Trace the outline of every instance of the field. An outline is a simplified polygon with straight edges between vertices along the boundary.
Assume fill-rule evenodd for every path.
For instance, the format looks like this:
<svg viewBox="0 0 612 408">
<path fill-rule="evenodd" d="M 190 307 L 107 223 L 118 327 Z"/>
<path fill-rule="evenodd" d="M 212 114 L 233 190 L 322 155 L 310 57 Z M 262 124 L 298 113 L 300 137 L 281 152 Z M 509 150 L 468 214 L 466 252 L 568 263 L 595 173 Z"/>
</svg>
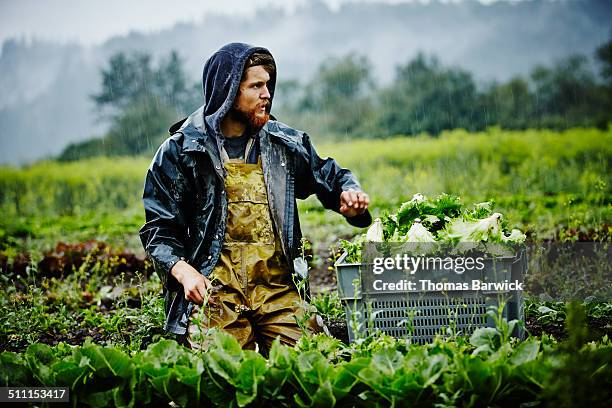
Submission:
<svg viewBox="0 0 612 408">
<path fill-rule="evenodd" d="M 23 168 L 0 168 L 0 287 L 2 291 L 0 325 L 0 385 L 69 383 L 80 402 L 91 406 L 141 404 L 158 400 L 188 404 L 213 402 L 222 406 L 265 404 L 315 406 L 391 405 L 411 401 L 426 406 L 516 405 L 525 402 L 568 405 L 591 398 L 594 406 L 610 397 L 612 307 L 608 299 L 589 299 L 573 304 L 551 299 L 529 298 L 526 305 L 526 325 L 530 335 L 523 343 L 509 337 L 508 323 L 491 310 L 491 315 L 499 320 L 496 328 L 467 337 L 457 333 L 424 347 L 382 336 L 364 338 L 350 345 L 328 336 L 305 337 L 295 350 L 278 346 L 268 359 L 238 350 L 232 340 L 218 335 L 212 352 L 195 356 L 173 342 L 174 337 L 163 332 L 163 307 L 161 285 L 145 257 L 137 233 L 145 218 L 140 201 L 144 175 L 150 158 L 98 158 L 69 163 L 42 162 Z M 443 192 L 458 195 L 466 204 L 492 200 L 508 224 L 524 231 L 531 242 L 610 241 L 612 210 L 611 186 L 612 132 L 590 129 L 509 131 L 493 128 L 479 134 L 456 130 L 435 137 L 423 136 L 315 144 L 321 156 L 329 155 L 356 174 L 369 195 L 374 217 L 394 209 L 418 192 L 432 196 Z M 313 197 L 299 204 L 302 228 L 311 245 L 311 288 L 315 305 L 332 327 L 345 317 L 336 295 L 332 261 L 339 251 L 338 242 L 364 232 L 345 223 L 340 215 L 324 211 Z M 573 377 L 577 391 L 571 395 L 566 388 Z"/>
</svg>

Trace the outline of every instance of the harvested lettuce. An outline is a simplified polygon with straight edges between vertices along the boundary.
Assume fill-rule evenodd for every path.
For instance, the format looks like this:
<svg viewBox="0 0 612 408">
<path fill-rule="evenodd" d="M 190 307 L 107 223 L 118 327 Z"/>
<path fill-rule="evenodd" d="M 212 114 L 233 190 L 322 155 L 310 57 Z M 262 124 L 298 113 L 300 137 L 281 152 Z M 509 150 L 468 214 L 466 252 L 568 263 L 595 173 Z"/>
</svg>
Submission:
<svg viewBox="0 0 612 408">
<path fill-rule="evenodd" d="M 432 233 L 427 230 L 422 224 L 420 219 L 416 218 L 411 227 L 401 241 L 405 242 L 404 246 L 404 250 L 407 250 L 413 253 L 418 253 L 423 254 L 430 253 L 436 250 L 436 246 L 430 244 L 435 242 L 435 239 Z"/>
<path fill-rule="evenodd" d="M 405 242 L 435 242 L 434 236 L 421 224 L 421 220 L 417 218 L 414 221 L 411 227 L 405 236 L 403 240 Z"/>
<path fill-rule="evenodd" d="M 513 229 L 510 234 L 511 235 L 505 235 L 505 233 L 502 237 L 502 241 L 506 243 L 518 244 L 523 243 L 524 243 L 526 239 L 526 235 L 519 230 L 517 229 Z"/>
<path fill-rule="evenodd" d="M 494 206 L 494 200 L 473 204 L 473 209 L 465 212 L 464 218 L 472 220 L 478 220 L 487 217 L 491 216 L 493 212 L 492 210 Z"/>
<path fill-rule="evenodd" d="M 416 218 L 421 218 L 428 214 L 433 214 L 435 209 L 432 203 L 421 194 L 415 194 L 411 200 L 403 203 L 400 207 L 396 214 L 398 225 L 401 229 L 405 229 L 401 232 L 405 232 Z"/>
<path fill-rule="evenodd" d="M 501 222 L 502 214 L 498 213 L 494 213 L 489 217 L 480 220 L 472 221 L 466 221 L 461 218 L 454 219 L 440 235 L 440 238 L 445 241 L 456 242 L 500 242 L 502 239 L 502 231 Z"/>
<path fill-rule="evenodd" d="M 512 254 L 508 246 L 523 243 L 526 239 L 525 233 L 513 228 L 509 234 L 504 229 L 502 213 L 493 212 L 494 200 L 474 204 L 468 209 L 463 208 L 459 197 L 443 193 L 433 200 L 418 192 L 409 201 L 403 203 L 394 214 L 385 213 L 373 223 L 366 233 L 359 236 L 352 241 L 341 241 L 341 246 L 349 254 L 344 261 L 357 263 L 361 261 L 362 248 L 365 242 L 400 242 L 413 245 L 415 250 L 423 252 L 435 251 L 438 245 L 429 245 L 434 242 L 443 244 L 472 243 L 473 245 L 462 244 L 461 251 L 480 248 L 491 254 Z"/>
<path fill-rule="evenodd" d="M 384 212 L 381 219 L 383 226 L 383 233 L 385 241 L 392 241 L 394 236 L 397 234 L 397 218 L 395 214 L 391 214 Z"/>
<path fill-rule="evenodd" d="M 384 240 L 383 226 L 382 222 L 380 218 L 376 218 L 373 223 L 369 228 L 365 236 L 365 242 L 383 242 Z"/>
<path fill-rule="evenodd" d="M 364 239 L 364 235 L 363 234 L 356 237 L 352 242 L 347 240 L 340 240 L 340 246 L 347 255 L 344 259 L 344 263 L 349 263 L 347 264 L 356 263 L 360 263 L 362 259 L 362 251 Z"/>
</svg>

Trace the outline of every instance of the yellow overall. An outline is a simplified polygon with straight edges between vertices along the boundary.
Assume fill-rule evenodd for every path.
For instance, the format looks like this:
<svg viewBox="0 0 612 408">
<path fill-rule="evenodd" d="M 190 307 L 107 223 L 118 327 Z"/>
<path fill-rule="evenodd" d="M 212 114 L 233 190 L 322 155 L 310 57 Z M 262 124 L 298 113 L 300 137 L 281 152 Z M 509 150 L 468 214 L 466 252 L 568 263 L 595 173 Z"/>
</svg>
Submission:
<svg viewBox="0 0 612 408">
<path fill-rule="evenodd" d="M 284 344 L 294 345 L 301 335 L 301 331 L 294 318 L 303 316 L 305 306 L 297 292 L 272 224 L 261 162 L 249 165 L 241 160 L 231 159 L 224 164 L 227 171 L 225 182 L 228 201 L 228 216 L 223 248 L 218 262 L 210 277 L 213 286 L 222 285 L 213 295 L 214 302 L 202 308 L 196 305 L 193 310 L 187 338 L 192 348 L 197 349 L 202 347 L 194 333 L 213 327 L 219 328 L 237 338 L 243 349 L 256 349 L 256 343 L 267 352 L 276 337 Z M 313 315 L 308 324 L 308 329 L 316 332 L 320 330 Z"/>
</svg>

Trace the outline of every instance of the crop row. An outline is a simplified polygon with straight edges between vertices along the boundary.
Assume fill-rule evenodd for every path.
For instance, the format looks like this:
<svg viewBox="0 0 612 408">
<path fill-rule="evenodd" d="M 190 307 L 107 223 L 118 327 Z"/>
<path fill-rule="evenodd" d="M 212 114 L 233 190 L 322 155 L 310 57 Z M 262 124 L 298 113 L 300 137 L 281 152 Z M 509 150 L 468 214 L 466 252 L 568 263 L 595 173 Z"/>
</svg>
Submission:
<svg viewBox="0 0 612 408">
<path fill-rule="evenodd" d="M 581 323 L 585 313 L 571 310 L 570 339 L 560 345 L 545 335 L 541 339 L 531 338 L 521 342 L 507 336 L 516 322 L 499 321 L 497 327 L 477 329 L 469 339 L 458 338 L 453 341 L 436 340 L 433 344 L 421 346 L 383 336 L 360 339 L 348 354 L 326 335 L 305 336 L 294 349 L 275 342 L 266 358 L 256 352 L 242 349 L 232 336 L 221 332 L 209 334 L 207 352 L 195 353 L 172 340 L 162 340 L 131 356 L 115 348 L 89 344 L 73 347 L 62 344 L 54 348 L 41 344 L 31 345 L 24 354 L 5 352 L 0 355 L 0 386 L 69 386 L 72 406 L 157 406 L 171 401 L 180 406 L 292 406 L 309 407 L 362 406 L 517 406 L 524 403 L 569 406 L 576 402 L 601 407 L 610 397 L 610 387 L 606 386 L 612 373 L 612 346 L 607 338 L 598 343 L 586 343 Z"/>
<path fill-rule="evenodd" d="M 443 191 L 460 196 L 466 202 L 480 202 L 494 197 L 500 211 L 517 221 L 517 226 L 527 232 L 549 233 L 561 224 L 571 228 L 603 225 L 609 218 L 609 201 L 612 184 L 609 169 L 610 165 L 612 130 L 572 129 L 562 132 L 538 130 L 507 131 L 494 128 L 484 132 L 470 133 L 460 130 L 444 133 L 438 138 L 425 137 L 400 137 L 384 140 L 360 140 L 349 143 L 321 144 L 319 154 L 335 157 L 341 165 L 350 168 L 359 178 L 364 189 L 370 194 L 374 211 L 389 209 L 409 199 L 416 191 L 428 195 L 436 195 Z M 42 162 L 23 169 L 0 167 L 0 207 L 6 218 L 0 222 L 0 239 L 4 227 L 8 234 L 22 224 L 32 227 L 27 221 L 34 217 L 41 223 L 44 218 L 67 216 L 101 217 L 110 213 L 115 220 L 124 211 L 140 215 L 136 224 L 142 224 L 140 201 L 144 176 L 149 158 L 97 158 L 70 163 Z M 319 208 L 312 200 L 301 205 L 302 211 Z"/>
</svg>

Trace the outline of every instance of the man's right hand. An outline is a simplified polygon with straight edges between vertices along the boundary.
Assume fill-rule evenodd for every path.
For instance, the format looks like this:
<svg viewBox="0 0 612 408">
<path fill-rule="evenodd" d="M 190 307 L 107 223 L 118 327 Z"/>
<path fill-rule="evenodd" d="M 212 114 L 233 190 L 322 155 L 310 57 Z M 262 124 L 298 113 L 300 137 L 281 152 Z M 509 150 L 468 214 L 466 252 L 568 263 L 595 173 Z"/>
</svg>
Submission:
<svg viewBox="0 0 612 408">
<path fill-rule="evenodd" d="M 209 295 L 209 291 L 212 287 L 210 280 L 205 277 L 185 261 L 181 260 L 174 265 L 171 271 L 171 273 L 184 288 L 185 295 L 185 299 L 189 300 L 199 305 L 204 304 L 204 299 L 208 299 Z"/>
</svg>

